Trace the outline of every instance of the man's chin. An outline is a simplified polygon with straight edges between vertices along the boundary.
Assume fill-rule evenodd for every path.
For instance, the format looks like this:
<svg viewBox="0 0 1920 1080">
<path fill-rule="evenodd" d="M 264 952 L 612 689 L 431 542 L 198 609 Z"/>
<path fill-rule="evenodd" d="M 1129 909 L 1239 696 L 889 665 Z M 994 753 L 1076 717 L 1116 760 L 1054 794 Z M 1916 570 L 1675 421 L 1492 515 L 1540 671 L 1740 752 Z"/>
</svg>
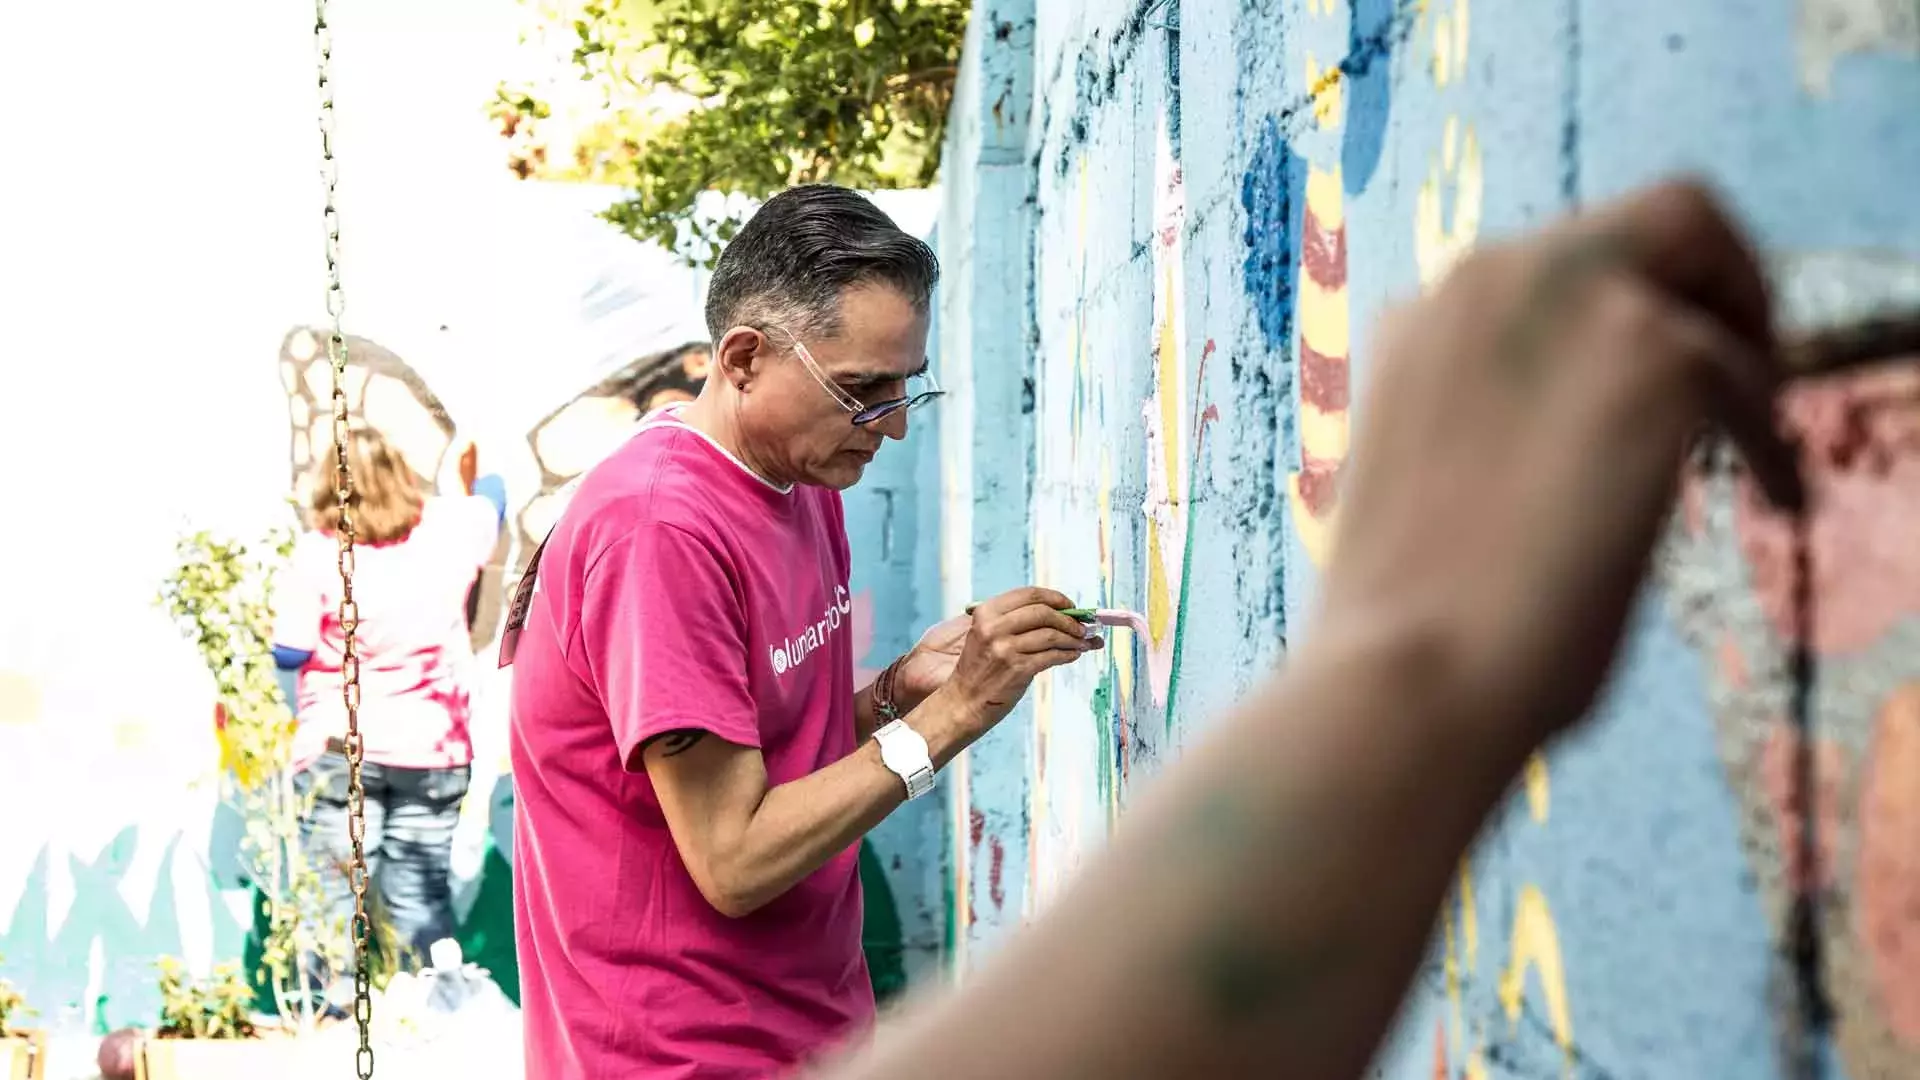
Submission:
<svg viewBox="0 0 1920 1080">
<path fill-rule="evenodd" d="M 838 491 L 843 491 L 857 484 L 863 478 L 865 469 L 872 459 L 839 457 L 822 468 L 814 470 L 806 482 L 816 486 Z"/>
</svg>

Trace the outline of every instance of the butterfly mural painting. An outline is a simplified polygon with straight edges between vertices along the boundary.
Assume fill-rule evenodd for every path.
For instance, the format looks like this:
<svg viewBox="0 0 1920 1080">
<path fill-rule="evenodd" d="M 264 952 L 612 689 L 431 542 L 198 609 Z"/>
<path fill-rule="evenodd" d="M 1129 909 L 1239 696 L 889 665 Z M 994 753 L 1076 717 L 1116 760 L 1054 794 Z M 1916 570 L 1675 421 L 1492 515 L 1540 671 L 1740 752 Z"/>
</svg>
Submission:
<svg viewBox="0 0 1920 1080">
<path fill-rule="evenodd" d="M 543 416 L 526 434 L 525 441 L 538 468 L 539 487 L 522 500 L 511 535 L 504 535 L 488 567 L 482 572 L 469 603 L 469 621 L 475 650 L 483 649 L 497 632 L 506 578 L 523 572 L 525 561 L 563 511 L 569 485 L 624 441 L 643 415 L 665 405 L 696 397 L 710 365 L 710 350 L 705 342 L 689 342 L 633 360 Z M 411 462 L 429 493 L 444 494 L 460 428 L 422 376 L 394 352 L 373 341 L 348 335 L 346 387 L 350 424 L 378 429 Z M 300 325 L 283 336 L 279 367 L 288 407 L 290 489 L 301 502 L 315 455 L 331 445 L 331 368 L 322 328 Z M 509 554 L 520 552 L 509 575 Z"/>
<path fill-rule="evenodd" d="M 543 417 L 527 434 L 528 445 L 540 469 L 540 487 L 515 519 L 522 551 L 530 552 L 556 523 L 565 504 L 565 488 L 624 441 L 639 419 L 654 410 L 676 402 L 693 400 L 705 381 L 712 357 L 706 342 L 692 342 L 636 359 Z"/>
</svg>

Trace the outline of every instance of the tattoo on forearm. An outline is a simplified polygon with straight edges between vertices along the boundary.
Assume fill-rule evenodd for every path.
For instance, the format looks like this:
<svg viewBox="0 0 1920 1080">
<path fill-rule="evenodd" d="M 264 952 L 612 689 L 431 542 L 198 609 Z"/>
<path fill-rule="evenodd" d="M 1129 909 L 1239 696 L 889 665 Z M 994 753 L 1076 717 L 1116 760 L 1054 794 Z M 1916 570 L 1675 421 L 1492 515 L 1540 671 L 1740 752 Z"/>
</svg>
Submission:
<svg viewBox="0 0 1920 1080">
<path fill-rule="evenodd" d="M 662 756 L 667 757 L 676 756 L 690 749 L 704 738 L 706 733 L 699 730 L 677 730 L 658 736 L 656 740 L 662 747 Z"/>
<path fill-rule="evenodd" d="M 1289 958 L 1249 942 L 1246 935 L 1221 926 L 1218 937 L 1207 942 L 1194 956 L 1194 979 L 1212 1016 L 1221 1024 L 1229 1027 L 1256 1020 L 1297 999 L 1310 982 L 1301 958 Z"/>
<path fill-rule="evenodd" d="M 1301 950 L 1265 940 L 1271 929 L 1233 904 L 1215 911 L 1212 924 L 1188 955 L 1188 976 L 1213 1019 L 1229 1028 L 1272 1016 L 1274 1011 L 1295 1004 L 1335 961 L 1336 946 L 1329 942 L 1318 942 Z M 1181 874 L 1239 876 L 1255 848 L 1276 842 L 1270 831 L 1261 828 L 1254 811 L 1228 791 L 1215 791 L 1197 809 L 1183 845 L 1183 855 L 1196 861 L 1177 869 Z"/>
</svg>

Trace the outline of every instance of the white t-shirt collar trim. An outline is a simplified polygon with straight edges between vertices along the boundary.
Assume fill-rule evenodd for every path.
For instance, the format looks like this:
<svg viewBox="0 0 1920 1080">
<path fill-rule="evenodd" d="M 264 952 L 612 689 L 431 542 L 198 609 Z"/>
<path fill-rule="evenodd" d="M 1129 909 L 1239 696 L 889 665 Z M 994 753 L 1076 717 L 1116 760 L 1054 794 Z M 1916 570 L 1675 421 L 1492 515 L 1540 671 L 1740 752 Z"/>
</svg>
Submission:
<svg viewBox="0 0 1920 1080">
<path fill-rule="evenodd" d="M 745 474 L 774 492 L 783 495 L 791 494 L 794 484 L 780 485 L 776 484 L 759 474 L 709 435 L 679 419 L 678 415 L 687 403 L 681 402 L 662 407 L 642 417 L 638 430 L 646 430 L 656 427 L 677 426 L 700 438 Z"/>
</svg>

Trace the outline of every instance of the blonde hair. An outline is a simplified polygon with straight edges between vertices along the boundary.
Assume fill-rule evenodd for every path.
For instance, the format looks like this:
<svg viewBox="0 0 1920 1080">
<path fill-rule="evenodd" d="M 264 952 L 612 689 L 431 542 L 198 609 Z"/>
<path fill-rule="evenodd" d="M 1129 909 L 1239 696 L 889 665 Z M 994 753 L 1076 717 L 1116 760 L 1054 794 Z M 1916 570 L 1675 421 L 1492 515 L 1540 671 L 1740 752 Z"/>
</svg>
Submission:
<svg viewBox="0 0 1920 1080">
<path fill-rule="evenodd" d="M 375 544 L 403 541 L 419 523 L 425 500 L 420 480 L 399 451 L 374 429 L 356 429 L 348 436 L 347 457 L 352 476 L 352 516 L 356 541 Z M 336 447 L 330 442 L 315 460 L 309 476 L 309 524 L 315 530 L 330 534 L 338 532 L 341 517 L 335 485 Z"/>
</svg>

